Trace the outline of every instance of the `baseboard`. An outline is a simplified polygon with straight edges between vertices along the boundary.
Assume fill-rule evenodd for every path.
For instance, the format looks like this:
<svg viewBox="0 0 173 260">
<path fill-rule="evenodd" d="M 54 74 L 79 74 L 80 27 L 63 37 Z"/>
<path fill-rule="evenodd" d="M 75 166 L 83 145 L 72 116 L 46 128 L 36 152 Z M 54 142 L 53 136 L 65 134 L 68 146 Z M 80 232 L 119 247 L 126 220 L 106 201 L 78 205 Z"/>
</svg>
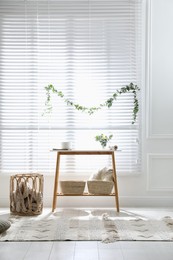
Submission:
<svg viewBox="0 0 173 260">
<path fill-rule="evenodd" d="M 162 197 L 158 197 L 152 196 L 148 197 L 125 196 L 120 196 L 119 199 L 120 207 L 173 207 L 173 196 Z M 114 207 L 115 205 L 115 199 L 112 197 L 89 197 L 91 198 L 86 197 L 82 197 L 82 201 L 80 197 L 76 198 L 76 197 L 65 197 L 57 198 L 57 199 L 57 205 L 59 204 L 60 207 L 72 207 L 74 204 L 74 207 Z M 50 207 L 52 204 L 52 197 L 50 198 L 45 198 L 44 202 L 46 207 Z"/>
<path fill-rule="evenodd" d="M 99 207 L 97 208 L 106 207 L 115 207 L 115 199 L 112 197 L 76 197 L 70 196 L 72 197 L 57 197 L 57 207 Z M 144 196 L 137 197 L 135 196 L 120 196 L 119 200 L 120 204 L 120 208 L 123 207 L 173 207 L 173 196 L 162 197 L 158 196 L 159 197 L 153 196 L 148 197 Z M 1 208 L 10 206 L 10 203 L 9 198 L 0 198 L 0 206 Z M 52 197 L 44 197 L 44 207 L 51 207 L 52 205 Z"/>
<path fill-rule="evenodd" d="M 127 207 L 173 207 L 173 196 L 166 196 L 162 197 L 158 196 L 149 196 L 145 197 L 139 196 L 141 197 L 130 196 L 132 197 L 126 196 L 122 196 L 124 197 L 120 197 L 120 206 Z"/>
<path fill-rule="evenodd" d="M 9 198 L 0 198 L 0 208 L 7 207 L 11 206 L 10 205 L 10 203 Z"/>
</svg>

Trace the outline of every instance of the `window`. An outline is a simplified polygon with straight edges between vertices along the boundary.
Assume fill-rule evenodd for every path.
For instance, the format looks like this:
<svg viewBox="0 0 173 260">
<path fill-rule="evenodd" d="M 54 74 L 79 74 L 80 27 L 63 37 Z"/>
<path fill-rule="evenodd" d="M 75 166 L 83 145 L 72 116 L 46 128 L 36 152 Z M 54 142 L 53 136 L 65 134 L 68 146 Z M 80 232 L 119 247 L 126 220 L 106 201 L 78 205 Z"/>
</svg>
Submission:
<svg viewBox="0 0 173 260">
<path fill-rule="evenodd" d="M 51 153 L 50 149 L 58 147 L 59 141 L 71 141 L 73 148 L 82 149 L 98 148 L 98 144 L 94 138 L 97 134 L 103 133 L 108 135 L 113 134 L 112 144 L 117 144 L 121 151 L 116 153 L 118 173 L 131 173 L 140 171 L 140 151 L 139 116 L 136 123 L 132 126 L 133 95 L 129 93 L 121 96 L 109 110 L 105 108 L 91 115 L 79 112 L 68 106 L 59 97 L 53 96 L 53 111 L 50 119 L 42 115 L 45 108 L 46 97 L 44 87 L 51 84 L 64 93 L 65 97 L 85 106 L 96 106 L 108 99 L 116 90 L 132 82 L 141 87 L 141 1 L 137 0 L 103 0 L 91 0 L 19 1 L 7 1 L 0 1 L 0 132 L 0 173 L 6 173 L 35 172 L 54 173 L 55 163 L 55 153 Z M 100 168 L 109 162 L 107 157 L 100 163 L 97 159 L 85 158 L 82 162 L 82 158 L 71 157 L 66 159 L 62 162 L 63 170 L 69 173 L 87 171 L 96 168 Z"/>
</svg>

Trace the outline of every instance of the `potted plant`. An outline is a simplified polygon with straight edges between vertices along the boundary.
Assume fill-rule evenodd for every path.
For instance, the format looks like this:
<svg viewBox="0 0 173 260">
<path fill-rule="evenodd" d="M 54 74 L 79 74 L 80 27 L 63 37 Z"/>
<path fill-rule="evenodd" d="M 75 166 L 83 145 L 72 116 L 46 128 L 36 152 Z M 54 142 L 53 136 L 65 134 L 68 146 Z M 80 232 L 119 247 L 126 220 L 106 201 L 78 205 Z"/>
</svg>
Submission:
<svg viewBox="0 0 173 260">
<path fill-rule="evenodd" d="M 95 140 L 100 142 L 101 145 L 103 149 L 107 146 L 108 142 L 110 141 L 113 136 L 114 135 L 109 135 L 109 136 L 102 134 L 95 136 Z"/>
</svg>

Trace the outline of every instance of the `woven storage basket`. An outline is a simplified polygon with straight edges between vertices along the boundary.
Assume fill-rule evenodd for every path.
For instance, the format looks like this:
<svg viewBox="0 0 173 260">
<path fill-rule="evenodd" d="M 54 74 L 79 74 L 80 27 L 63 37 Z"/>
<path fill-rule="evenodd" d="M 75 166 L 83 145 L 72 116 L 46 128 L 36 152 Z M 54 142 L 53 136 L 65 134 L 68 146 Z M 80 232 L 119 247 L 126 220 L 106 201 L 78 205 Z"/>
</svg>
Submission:
<svg viewBox="0 0 173 260">
<path fill-rule="evenodd" d="M 38 215 L 42 213 L 43 205 L 43 175 L 39 174 L 17 174 L 10 177 L 10 211 L 15 214 L 22 215 Z"/>
<path fill-rule="evenodd" d="M 91 194 L 103 195 L 107 195 L 111 193 L 113 188 L 113 181 L 109 181 L 95 180 L 89 180 L 88 182 L 87 180 L 88 192 Z"/>
<path fill-rule="evenodd" d="M 83 181 L 77 181 L 70 180 L 66 181 L 60 181 L 61 192 L 64 194 L 83 194 L 85 187 L 85 183 L 87 182 Z"/>
</svg>

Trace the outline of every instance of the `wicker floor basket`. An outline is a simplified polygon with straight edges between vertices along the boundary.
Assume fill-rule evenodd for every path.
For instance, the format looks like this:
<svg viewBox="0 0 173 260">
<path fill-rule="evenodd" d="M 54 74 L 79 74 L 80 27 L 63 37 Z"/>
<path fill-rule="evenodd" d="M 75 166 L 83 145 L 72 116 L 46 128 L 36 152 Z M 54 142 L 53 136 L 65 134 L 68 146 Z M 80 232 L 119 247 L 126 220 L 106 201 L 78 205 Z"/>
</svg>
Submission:
<svg viewBox="0 0 173 260">
<path fill-rule="evenodd" d="M 113 181 L 109 181 L 95 180 L 89 180 L 88 182 L 87 180 L 88 191 L 90 194 L 101 195 L 108 195 L 112 192 L 113 186 Z"/>
<path fill-rule="evenodd" d="M 70 180 L 68 181 L 60 181 L 61 192 L 64 194 L 75 194 L 80 195 L 78 194 L 83 194 L 85 187 L 85 183 L 87 182 L 83 181 L 76 181 Z"/>
<path fill-rule="evenodd" d="M 38 215 L 42 213 L 43 205 L 43 175 L 39 174 L 17 174 L 10 177 L 10 211 L 15 214 L 22 215 Z"/>
</svg>

